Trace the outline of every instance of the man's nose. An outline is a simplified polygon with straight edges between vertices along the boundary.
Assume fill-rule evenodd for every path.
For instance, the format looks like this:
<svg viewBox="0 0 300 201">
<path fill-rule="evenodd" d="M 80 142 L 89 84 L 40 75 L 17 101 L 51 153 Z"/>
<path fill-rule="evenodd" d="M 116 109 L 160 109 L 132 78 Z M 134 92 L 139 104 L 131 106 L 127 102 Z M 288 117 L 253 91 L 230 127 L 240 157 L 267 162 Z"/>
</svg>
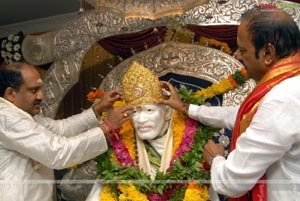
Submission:
<svg viewBox="0 0 300 201">
<path fill-rule="evenodd" d="M 42 90 L 39 90 L 38 94 L 37 95 L 37 99 L 43 100 L 44 99 L 44 95 Z"/>
<path fill-rule="evenodd" d="M 235 54 L 234 57 L 241 62 L 242 62 L 242 57 L 239 49 L 238 49 Z"/>
</svg>

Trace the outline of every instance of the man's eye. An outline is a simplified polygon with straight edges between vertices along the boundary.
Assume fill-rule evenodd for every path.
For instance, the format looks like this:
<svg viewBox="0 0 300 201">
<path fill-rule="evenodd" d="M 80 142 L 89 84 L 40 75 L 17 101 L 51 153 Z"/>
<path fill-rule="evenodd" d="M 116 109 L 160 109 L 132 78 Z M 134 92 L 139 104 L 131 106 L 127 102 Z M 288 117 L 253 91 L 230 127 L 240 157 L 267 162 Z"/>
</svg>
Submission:
<svg viewBox="0 0 300 201">
<path fill-rule="evenodd" d="M 154 110 L 152 109 L 147 109 L 147 112 L 152 112 Z"/>
</svg>

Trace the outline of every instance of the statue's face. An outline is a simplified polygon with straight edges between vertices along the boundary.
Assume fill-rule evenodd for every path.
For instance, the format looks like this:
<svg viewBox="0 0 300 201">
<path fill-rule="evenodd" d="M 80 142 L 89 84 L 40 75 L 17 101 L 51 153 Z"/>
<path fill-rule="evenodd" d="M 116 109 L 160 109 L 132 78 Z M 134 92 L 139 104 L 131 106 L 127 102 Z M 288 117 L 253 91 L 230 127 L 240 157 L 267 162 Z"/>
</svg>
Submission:
<svg viewBox="0 0 300 201">
<path fill-rule="evenodd" d="M 140 105 L 136 107 L 135 111 L 132 116 L 132 119 L 135 130 L 136 135 L 142 140 L 151 140 L 160 135 L 167 122 L 165 119 L 166 119 L 167 111 L 166 106 L 157 104 L 150 104 L 148 105 Z"/>
</svg>

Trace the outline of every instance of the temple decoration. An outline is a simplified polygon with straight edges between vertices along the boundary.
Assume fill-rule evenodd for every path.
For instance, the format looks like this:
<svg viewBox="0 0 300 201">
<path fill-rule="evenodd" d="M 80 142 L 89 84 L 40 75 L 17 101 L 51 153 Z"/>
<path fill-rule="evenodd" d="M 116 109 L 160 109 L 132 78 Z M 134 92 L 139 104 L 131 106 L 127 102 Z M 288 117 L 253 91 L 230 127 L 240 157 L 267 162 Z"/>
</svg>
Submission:
<svg viewBox="0 0 300 201">
<path fill-rule="evenodd" d="M 129 0 L 119 0 L 115 1 L 107 0 L 84 0 L 95 8 L 99 10 L 106 10 L 125 18 L 144 18 L 154 20 L 165 16 L 174 15 L 180 15 L 193 8 L 207 3 L 210 1 L 208 0 L 162 0 L 158 1 L 136 0 L 135 1 Z"/>
<path fill-rule="evenodd" d="M 24 35 L 22 31 L 20 31 L 16 34 L 11 34 L 7 36 L 9 37 L 4 38 L 1 42 L 0 51 L 1 49 L 1 57 L 5 60 L 3 61 L 7 64 L 14 62 L 18 62 L 23 61 L 22 50 L 22 43 L 24 39 Z"/>
<path fill-rule="evenodd" d="M 24 40 L 22 46 L 24 58 L 30 63 L 37 65 L 46 64 L 52 62 L 50 69 L 46 73 L 44 82 L 46 95 L 43 110 L 46 116 L 55 117 L 56 112 L 63 97 L 68 91 L 78 80 L 81 64 L 85 54 L 96 41 L 114 35 L 136 32 L 152 27 L 166 26 L 169 17 L 168 16 L 152 21 L 148 19 L 140 18 L 123 18 L 111 12 L 99 12 L 99 10 L 94 9 L 83 13 L 76 21 L 69 23 L 62 29 L 44 34 L 35 36 L 31 35 L 27 35 Z M 244 11 L 259 4 L 257 0 L 229 0 L 221 5 L 218 0 L 211 0 L 206 4 L 200 5 L 179 16 L 173 18 L 183 24 L 198 25 L 238 25 L 240 16 Z M 277 1 L 277 7 L 283 9 L 291 15 L 300 28 L 300 9 L 299 4 L 293 3 L 288 3 L 285 1 Z M 176 62 L 176 59 L 169 62 Z M 172 56 L 177 58 L 177 55 Z"/>
<path fill-rule="evenodd" d="M 195 33 L 192 31 L 185 25 L 171 18 L 168 20 L 167 27 L 168 29 L 165 36 L 165 41 L 172 41 L 186 43 L 193 43 L 194 41 Z"/>
<path fill-rule="evenodd" d="M 227 43 L 219 41 L 214 39 L 201 36 L 199 39 L 198 44 L 201 45 L 215 48 L 225 52 L 229 54 L 230 55 L 232 55 L 232 51 L 228 45 Z"/>
</svg>

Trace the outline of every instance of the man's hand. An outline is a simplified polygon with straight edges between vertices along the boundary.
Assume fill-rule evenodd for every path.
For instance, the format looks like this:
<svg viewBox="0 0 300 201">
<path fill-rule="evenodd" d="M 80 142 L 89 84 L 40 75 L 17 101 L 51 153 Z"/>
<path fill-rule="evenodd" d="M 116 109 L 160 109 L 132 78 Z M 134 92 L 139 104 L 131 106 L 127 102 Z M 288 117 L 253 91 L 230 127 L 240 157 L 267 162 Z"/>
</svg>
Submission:
<svg viewBox="0 0 300 201">
<path fill-rule="evenodd" d="M 157 103 L 162 104 L 168 105 L 169 106 L 176 110 L 186 113 L 188 112 L 188 108 L 189 104 L 188 103 L 184 103 L 181 99 L 179 95 L 174 87 L 171 83 L 163 81 L 161 81 L 162 88 L 170 92 L 171 95 L 170 95 L 169 99 L 165 100 L 158 100 Z"/>
<path fill-rule="evenodd" d="M 120 107 L 118 107 L 113 109 L 110 113 L 107 119 L 112 125 L 111 126 L 116 129 L 120 128 L 123 123 L 124 122 L 130 119 L 132 114 L 134 110 L 134 106 L 128 105 Z"/>
<path fill-rule="evenodd" d="M 223 145 L 214 143 L 213 140 L 208 140 L 207 144 L 204 145 L 204 150 L 203 152 L 204 160 L 210 164 L 212 161 L 214 157 L 219 156 L 224 156 L 225 152 Z"/>
<path fill-rule="evenodd" d="M 123 95 L 117 90 L 113 90 L 105 92 L 104 91 L 103 97 L 102 95 L 100 102 L 93 106 L 93 109 L 97 116 L 97 113 L 100 114 L 109 110 L 112 109 L 113 103 L 118 100 L 123 100 Z"/>
</svg>

